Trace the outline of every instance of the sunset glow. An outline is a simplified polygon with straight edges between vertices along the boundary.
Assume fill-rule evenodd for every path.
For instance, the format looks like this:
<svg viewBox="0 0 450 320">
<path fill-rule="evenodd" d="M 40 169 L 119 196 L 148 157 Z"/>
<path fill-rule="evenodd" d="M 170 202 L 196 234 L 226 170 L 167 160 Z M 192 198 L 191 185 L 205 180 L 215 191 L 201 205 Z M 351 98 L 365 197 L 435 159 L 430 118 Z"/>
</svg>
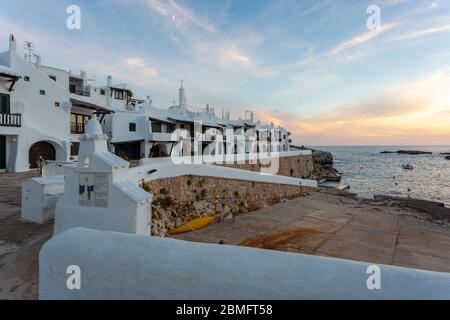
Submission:
<svg viewBox="0 0 450 320">
<path fill-rule="evenodd" d="M 83 13 L 83 28 L 76 32 L 68 32 L 64 25 L 65 9 L 70 1 L 51 2 L 47 5 L 23 0 L 17 0 L 11 8 L 6 0 L 0 0 L 3 9 L 0 15 L 0 43 L 4 45 L 11 32 L 19 38 L 34 41 L 37 51 L 47 58 L 45 63 L 76 71 L 87 68 L 94 78 L 102 79 L 111 72 L 116 78 L 133 86 L 138 96 L 152 95 L 156 107 L 167 108 L 172 102 L 180 79 L 184 77 L 191 105 L 202 108 L 208 104 L 218 110 L 229 110 L 235 118 L 244 117 L 244 110 L 253 110 L 262 120 L 288 127 L 296 144 L 315 145 L 342 145 L 447 144 L 450 140 L 450 45 L 450 3 L 446 1 L 408 0 L 403 1 L 383 0 L 377 3 L 381 11 L 380 27 L 369 31 L 367 9 L 373 2 L 344 0 L 300 1 L 293 0 L 271 1 L 117 0 L 105 2 L 78 1 Z M 22 12 L 34 12 L 31 17 Z"/>
</svg>

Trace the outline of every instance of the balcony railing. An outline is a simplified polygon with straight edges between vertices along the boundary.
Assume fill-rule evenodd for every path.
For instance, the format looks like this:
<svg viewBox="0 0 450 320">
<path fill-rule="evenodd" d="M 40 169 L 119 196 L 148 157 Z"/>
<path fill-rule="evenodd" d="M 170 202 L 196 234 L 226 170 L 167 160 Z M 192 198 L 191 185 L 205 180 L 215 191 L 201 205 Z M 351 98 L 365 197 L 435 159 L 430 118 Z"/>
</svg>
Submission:
<svg viewBox="0 0 450 320">
<path fill-rule="evenodd" d="M 70 89 L 70 93 L 71 93 L 81 96 L 90 97 L 90 92 L 86 91 L 85 91 Z"/>
<path fill-rule="evenodd" d="M 150 136 L 150 140 L 153 141 L 169 142 L 173 142 L 177 141 L 176 135 L 172 136 L 172 133 L 168 133 L 152 132 Z"/>
<path fill-rule="evenodd" d="M 84 134 L 85 132 L 85 125 L 83 124 L 75 123 L 71 123 L 70 125 L 70 129 L 72 134 Z"/>
<path fill-rule="evenodd" d="M 0 113 L 0 126 L 7 127 L 21 127 L 21 114 L 14 114 L 4 113 Z"/>
</svg>

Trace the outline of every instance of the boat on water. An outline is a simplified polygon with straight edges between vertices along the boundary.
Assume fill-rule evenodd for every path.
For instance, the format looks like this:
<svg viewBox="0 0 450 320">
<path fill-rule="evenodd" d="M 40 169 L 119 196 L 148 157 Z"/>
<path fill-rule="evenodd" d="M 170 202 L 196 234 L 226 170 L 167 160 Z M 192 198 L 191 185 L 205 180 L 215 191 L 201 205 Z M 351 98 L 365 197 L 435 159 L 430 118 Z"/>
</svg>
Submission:
<svg viewBox="0 0 450 320">
<path fill-rule="evenodd" d="M 211 216 L 207 217 L 203 217 L 195 219 L 169 232 L 169 235 L 175 235 L 177 234 L 189 232 L 201 229 L 214 222 L 216 218 L 214 216 Z"/>
<path fill-rule="evenodd" d="M 408 170 L 412 170 L 415 168 L 411 165 L 409 164 L 405 164 L 401 167 L 403 167 L 403 169 Z"/>
</svg>

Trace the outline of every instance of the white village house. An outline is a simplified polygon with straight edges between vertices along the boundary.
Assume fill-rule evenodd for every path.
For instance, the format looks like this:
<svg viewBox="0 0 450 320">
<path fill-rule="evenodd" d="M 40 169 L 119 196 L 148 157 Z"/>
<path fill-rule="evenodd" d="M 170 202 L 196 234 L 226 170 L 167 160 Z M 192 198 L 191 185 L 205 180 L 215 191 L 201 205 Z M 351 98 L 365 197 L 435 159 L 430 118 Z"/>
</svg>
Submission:
<svg viewBox="0 0 450 320">
<path fill-rule="evenodd" d="M 289 151 L 290 133 L 285 129 L 272 124 L 264 125 L 254 119 L 252 112 L 246 112 L 245 119 L 231 120 L 229 112 L 223 112 L 221 117 L 216 116 L 214 108 L 194 109 L 188 106 L 183 83 L 179 91 L 179 103 L 166 109 L 155 108 L 150 98 L 136 99 L 126 84 L 114 84 L 110 75 L 105 86 L 97 86 L 88 80 L 85 72 L 75 75 L 67 71 L 42 65 L 40 57 L 36 56 L 34 61 L 20 57 L 17 53 L 17 45 L 15 37 L 11 34 L 8 51 L 0 54 L 0 172 L 18 172 L 36 168 L 39 159 L 66 161 L 77 160 L 80 135 L 85 134 L 85 123 L 96 114 L 108 139 L 109 150 L 128 160 L 138 160 L 153 157 L 161 157 L 173 155 L 190 155 L 196 152 L 200 153 L 213 141 L 216 147 L 212 154 L 235 153 L 274 152 Z M 184 131 L 181 135 L 173 132 L 178 129 Z M 200 147 L 195 147 L 194 140 Z"/>
</svg>

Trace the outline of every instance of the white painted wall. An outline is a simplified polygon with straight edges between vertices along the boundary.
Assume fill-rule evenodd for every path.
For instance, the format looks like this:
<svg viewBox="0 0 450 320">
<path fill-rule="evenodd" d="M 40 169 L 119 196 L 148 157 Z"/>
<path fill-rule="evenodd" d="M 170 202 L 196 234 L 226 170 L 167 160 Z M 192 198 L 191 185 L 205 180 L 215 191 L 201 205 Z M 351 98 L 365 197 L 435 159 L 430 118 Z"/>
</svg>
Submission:
<svg viewBox="0 0 450 320">
<path fill-rule="evenodd" d="M 56 160 L 65 161 L 69 159 L 70 139 L 69 117 L 70 107 L 68 96 L 68 89 L 62 85 L 60 81 L 50 79 L 48 73 L 50 68 L 32 64 L 26 61 L 13 50 L 9 50 L 1 55 L 0 61 L 23 76 L 31 77 L 29 83 L 21 79 L 15 84 L 14 90 L 10 93 L 6 90 L 10 84 L 4 81 L 0 81 L 0 92 L 10 95 L 11 113 L 22 113 L 22 128 L 14 128 L 0 127 L 0 135 L 11 135 L 15 136 L 10 142 L 8 158 L 8 171 L 13 172 L 29 170 L 29 162 L 28 155 L 30 147 L 35 143 L 41 141 L 46 141 L 52 144 L 56 150 Z M 64 71 L 55 69 L 54 72 L 60 79 Z M 45 90 L 45 95 L 40 94 L 40 90 Z M 60 103 L 59 107 L 55 107 L 55 102 Z"/>
<path fill-rule="evenodd" d="M 74 227 L 84 227 L 102 230 L 108 230 L 145 235 L 150 235 L 151 208 L 152 196 L 137 185 L 134 181 L 130 181 L 128 173 L 129 163 L 107 151 L 107 136 L 102 133 L 101 126 L 97 119 L 93 118 L 86 124 L 86 133 L 80 137 L 80 149 L 78 162 L 76 167 L 65 167 L 65 179 L 64 194 L 57 203 L 55 211 L 55 234 L 59 233 Z M 85 196 L 95 200 L 97 190 L 103 190 L 100 195 L 104 202 L 100 205 L 93 202 L 86 203 Z M 100 175 L 104 181 L 100 185 L 92 181 L 87 184 L 85 180 L 87 176 L 91 179 L 95 175 Z M 90 186 L 94 187 L 95 191 L 85 190 Z"/>
<path fill-rule="evenodd" d="M 52 177 L 45 177 L 33 178 L 27 181 L 22 184 L 22 206 L 21 217 L 23 220 L 38 223 L 43 223 L 54 218 L 55 212 L 55 205 L 64 192 L 64 176 L 54 176 Z"/>
<path fill-rule="evenodd" d="M 230 179 L 268 183 L 282 184 L 317 188 L 318 184 L 316 180 L 301 179 L 283 176 L 250 171 L 207 164 L 214 163 L 224 159 L 222 156 L 208 158 L 206 157 L 188 157 L 164 158 L 142 159 L 139 167 L 129 169 L 129 178 L 133 181 L 139 182 L 143 180 L 149 181 L 180 176 L 192 175 L 209 177 L 216 177 Z M 250 154 L 228 155 L 225 158 L 225 163 L 237 163 L 259 158 L 264 163 L 277 162 L 279 157 L 284 157 L 304 155 L 310 155 L 311 151 L 305 150 L 301 151 L 285 152 L 277 154 L 269 154 L 265 155 L 259 154 Z M 156 170 L 156 172 L 149 174 L 151 170 Z"/>
<path fill-rule="evenodd" d="M 52 299 L 151 299 L 243 300 L 310 299 L 450 299 L 450 274 L 386 266 L 381 266 L 381 290 L 368 290 L 367 285 L 369 263 L 306 255 L 223 245 L 193 243 L 163 238 L 138 236 L 134 235 L 83 229 L 72 229 L 53 238 L 44 245 L 40 253 L 39 298 L 43 300 Z M 81 268 L 81 290 L 68 290 L 66 283 L 69 276 L 66 271 L 72 264 Z"/>
<path fill-rule="evenodd" d="M 144 166 L 135 167 L 130 169 L 128 174 L 130 180 L 137 182 L 143 181 L 150 181 L 160 179 L 191 175 L 195 176 L 214 177 L 264 183 L 269 183 L 290 185 L 317 188 L 318 186 L 318 182 L 313 180 L 301 179 L 283 176 L 262 174 L 258 172 L 254 172 L 250 171 L 204 164 L 176 164 L 172 163 L 171 158 L 160 158 L 155 160 L 153 164 Z M 156 172 L 149 174 L 152 170 L 156 170 Z"/>
</svg>

